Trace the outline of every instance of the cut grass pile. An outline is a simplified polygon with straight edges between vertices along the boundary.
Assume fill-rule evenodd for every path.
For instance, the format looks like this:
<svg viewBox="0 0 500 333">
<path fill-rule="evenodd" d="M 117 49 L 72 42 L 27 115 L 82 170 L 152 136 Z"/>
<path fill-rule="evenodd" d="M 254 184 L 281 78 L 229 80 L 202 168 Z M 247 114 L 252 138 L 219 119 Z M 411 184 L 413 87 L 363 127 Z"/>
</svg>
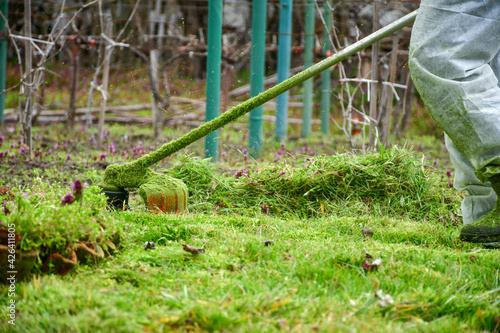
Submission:
<svg viewBox="0 0 500 333">
<path fill-rule="evenodd" d="M 300 166 L 293 167 L 284 160 L 279 164 L 270 164 L 253 172 L 238 170 L 233 177 L 218 173 L 209 161 L 183 157 L 167 172 L 173 176 L 182 180 L 187 184 L 190 191 L 190 201 L 193 211 L 199 211 L 201 207 L 217 210 L 224 213 L 228 212 L 254 215 L 263 211 L 272 215 L 283 216 L 315 217 L 333 214 L 337 215 L 370 214 L 377 216 L 405 216 L 416 219 L 433 219 L 448 223 L 456 222 L 460 198 L 458 194 L 451 191 L 443 185 L 439 177 L 411 152 L 403 149 L 393 148 L 377 154 L 370 154 L 359 156 L 347 153 L 333 156 L 323 156 L 304 158 Z"/>
</svg>

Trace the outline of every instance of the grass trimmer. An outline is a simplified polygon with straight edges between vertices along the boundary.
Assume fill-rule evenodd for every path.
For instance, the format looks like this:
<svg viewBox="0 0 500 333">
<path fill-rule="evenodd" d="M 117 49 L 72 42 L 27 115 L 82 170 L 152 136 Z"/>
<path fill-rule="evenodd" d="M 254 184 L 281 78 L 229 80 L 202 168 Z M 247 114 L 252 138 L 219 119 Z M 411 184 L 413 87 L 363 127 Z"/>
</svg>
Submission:
<svg viewBox="0 0 500 333">
<path fill-rule="evenodd" d="M 116 207 L 124 207 L 128 201 L 128 193 L 126 189 L 137 188 L 139 193 L 149 210 L 160 210 L 164 212 L 187 212 L 187 205 L 188 191 L 186 186 L 182 181 L 154 171 L 150 168 L 156 163 L 182 149 L 201 138 L 235 120 L 259 106 L 351 56 L 398 30 L 413 22 L 418 12 L 414 11 L 397 20 L 318 63 L 298 73 L 290 78 L 229 110 L 218 117 L 200 126 L 174 141 L 165 144 L 155 151 L 141 157 L 134 161 L 123 164 L 113 164 L 108 166 L 105 171 L 104 177 L 100 185 L 103 190 L 108 196 L 108 201 Z M 115 198 L 119 198 L 117 202 L 113 202 Z"/>
</svg>

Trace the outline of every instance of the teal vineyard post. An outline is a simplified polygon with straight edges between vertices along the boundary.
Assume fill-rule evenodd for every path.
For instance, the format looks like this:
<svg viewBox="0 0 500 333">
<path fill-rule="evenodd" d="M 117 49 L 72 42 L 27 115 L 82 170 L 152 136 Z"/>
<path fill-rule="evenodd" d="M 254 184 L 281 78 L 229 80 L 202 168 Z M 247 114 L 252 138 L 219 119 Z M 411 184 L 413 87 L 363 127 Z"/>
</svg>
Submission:
<svg viewBox="0 0 500 333">
<path fill-rule="evenodd" d="M 5 38 L 0 41 L 0 92 L 4 92 L 6 85 L 6 76 L 7 54 L 7 39 Z M 1 126 L 4 122 L 5 95 L 5 94 L 0 94 L 0 124 Z M 0 0 L 0 10 L 5 18 L 7 19 L 8 13 L 8 0 Z M 3 18 L 0 22 L 0 31 L 4 32 L 6 30 L 6 26 Z"/>
<path fill-rule="evenodd" d="M 219 116 L 220 100 L 221 66 L 221 51 L 222 29 L 222 16 L 223 2 L 220 0 L 209 0 L 208 36 L 207 39 L 207 67 L 206 98 L 206 122 L 213 120 Z M 218 158 L 218 128 L 206 136 L 205 141 L 205 157 L 212 158 L 213 162 L 217 162 Z"/>
<path fill-rule="evenodd" d="M 266 37 L 265 33 L 267 17 L 267 0 L 254 0 L 252 10 L 252 43 L 250 69 L 250 98 L 255 97 L 264 91 L 265 59 L 265 45 Z M 249 121 L 249 153 L 251 157 L 256 158 L 260 157 L 262 153 L 263 127 L 263 106 L 261 105 L 250 112 Z"/>
<path fill-rule="evenodd" d="M 325 135 L 329 135 L 330 100 L 331 94 L 331 74 L 330 70 L 325 70 L 322 74 L 321 102 L 321 132 Z M 330 40 L 330 36 L 332 25 L 331 12 L 330 7 L 331 0 L 325 0 L 324 5 L 323 16 L 325 23 L 323 31 L 323 51 L 325 56 L 328 57 L 331 55 L 332 46 Z"/>
<path fill-rule="evenodd" d="M 291 38 L 291 28 L 293 0 L 281 0 L 280 3 L 279 28 L 278 47 L 277 80 L 277 84 L 280 84 L 289 78 L 290 66 Z M 287 90 L 279 95 L 276 100 L 276 114 L 275 137 L 277 142 L 286 141 L 288 120 L 288 103 L 289 91 Z"/>
<path fill-rule="evenodd" d="M 315 13 L 315 9 L 314 0 L 306 0 L 305 23 L 304 67 L 306 69 L 312 66 L 314 58 L 313 50 L 314 46 L 314 35 Z M 312 128 L 311 124 L 313 100 L 313 78 L 306 80 L 303 84 L 303 94 L 302 133 L 302 137 L 307 137 L 310 135 Z"/>
</svg>

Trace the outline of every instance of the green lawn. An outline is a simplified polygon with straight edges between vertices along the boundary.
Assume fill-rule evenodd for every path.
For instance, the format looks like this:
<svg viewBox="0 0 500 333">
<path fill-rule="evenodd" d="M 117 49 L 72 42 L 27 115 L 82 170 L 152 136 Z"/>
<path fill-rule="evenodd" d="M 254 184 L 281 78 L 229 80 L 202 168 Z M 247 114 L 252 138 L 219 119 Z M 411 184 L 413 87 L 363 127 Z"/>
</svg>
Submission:
<svg viewBox="0 0 500 333">
<path fill-rule="evenodd" d="M 0 166 L 0 186 L 12 188 L 17 195 L 12 214 L 0 213 L 3 223 L 18 221 L 18 230 L 23 231 L 44 254 L 67 247 L 67 243 L 56 241 L 65 237 L 72 243 L 83 237 L 74 230 L 83 230 L 90 241 L 103 242 L 115 231 L 121 238 L 117 251 L 96 262 L 81 263 L 65 277 L 41 272 L 39 262 L 30 281 L 16 283 L 16 326 L 9 325 L 5 306 L 10 302 L 8 285 L 0 288 L 0 304 L 4 312 L 0 331 L 19 332 L 315 332 L 498 332 L 500 328 L 500 252 L 460 241 L 458 237 L 461 221 L 458 209 L 461 197 L 448 184 L 446 159 L 438 139 L 428 146 L 360 156 L 350 154 L 329 156 L 334 149 L 318 137 L 287 142 L 285 148 L 269 142 L 266 157 L 259 161 L 243 158 L 241 132 L 224 129 L 221 144 L 228 152 L 216 166 L 199 159 L 202 142 L 191 148 L 194 155 L 173 157 L 157 168 L 184 180 L 190 189 L 189 213 L 184 215 L 152 214 L 145 209 L 136 193 L 132 192 L 131 209 L 124 212 L 106 211 L 101 196 L 91 191 L 104 172 L 99 167 L 99 153 L 107 152 L 106 161 L 121 161 L 121 154 L 87 147 L 82 143 L 73 143 L 63 151 L 59 149 L 36 167 L 25 167 L 26 160 L 12 159 Z M 62 206 L 60 200 L 75 179 L 81 179 L 88 186 L 83 202 Z M 123 145 L 110 127 L 110 139 L 117 138 L 116 149 L 128 150 L 138 142 Z M 205 249 L 205 253 L 194 255 L 183 250 L 183 244 Z M 156 249 L 144 250 L 144 242 L 155 242 Z M 5 139 L 3 149 L 17 139 L 12 136 Z M 240 169 L 250 170 L 239 178 L 232 176 Z M 364 236 L 362 228 L 369 228 L 374 236 Z M 428 138 L 418 138 L 420 144 L 433 141 Z M 70 161 L 64 158 L 67 152 L 72 153 Z M 278 159 L 276 151 L 286 150 Z M 29 231 L 36 231 L 38 237 L 30 236 Z"/>
<path fill-rule="evenodd" d="M 79 267 L 75 273 L 65 277 L 46 275 L 17 286 L 18 302 L 16 328 L 19 332 L 133 332 L 142 331 L 169 332 L 173 331 L 248 332 L 297 331 L 444 332 L 498 330 L 500 310 L 500 267 L 498 251 L 482 249 L 457 241 L 457 228 L 428 222 L 390 218 L 371 218 L 367 216 L 341 217 L 332 216 L 310 220 L 288 219 L 268 217 L 216 216 L 203 214 L 171 215 L 152 215 L 146 212 L 117 213 L 116 219 L 123 227 L 125 239 L 120 253 L 96 265 Z M 365 249 L 374 259 L 381 258 L 382 263 L 377 271 L 366 271 L 361 267 L 365 261 Z M 182 243 L 205 248 L 206 253 L 196 256 L 182 250 Z M 145 241 L 155 241 L 158 249 L 145 251 L 143 246 Z M 373 232 L 372 239 L 364 239 L 361 227 L 369 227 Z M 390 295 L 393 304 L 382 304 L 382 295 Z M 265 246 L 265 240 L 273 240 L 272 244 Z M 9 328 L 4 320 L 1 327 Z"/>
</svg>

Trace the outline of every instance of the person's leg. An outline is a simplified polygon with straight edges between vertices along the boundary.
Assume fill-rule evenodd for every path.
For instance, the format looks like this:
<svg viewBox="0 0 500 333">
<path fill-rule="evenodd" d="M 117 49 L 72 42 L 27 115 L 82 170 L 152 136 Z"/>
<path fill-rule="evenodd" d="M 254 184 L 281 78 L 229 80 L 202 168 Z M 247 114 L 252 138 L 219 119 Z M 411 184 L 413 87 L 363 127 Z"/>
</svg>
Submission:
<svg viewBox="0 0 500 333">
<path fill-rule="evenodd" d="M 413 28 L 410 50 L 410 70 L 416 87 L 434 119 L 450 137 L 476 171 L 476 174 L 481 181 L 485 181 L 494 174 L 500 173 L 500 90 L 492 62 L 498 59 L 497 55 L 500 49 L 500 2 L 496 0 L 473 1 L 455 0 L 422 0 L 418 15 Z"/>
<path fill-rule="evenodd" d="M 470 224 L 478 220 L 485 215 L 493 210 L 497 199 L 497 196 L 491 187 L 489 182 L 483 183 L 474 174 L 475 170 L 462 153 L 456 147 L 449 137 L 445 134 L 445 143 L 451 159 L 454 169 L 454 180 L 453 185 L 458 191 L 462 191 L 468 194 L 462 202 L 461 207 L 463 222 L 465 224 Z"/>
<path fill-rule="evenodd" d="M 455 183 L 458 189 L 466 190 L 470 195 L 463 203 L 465 225 L 461 232 L 461 239 L 473 242 L 488 243 L 493 246 L 500 246 L 500 206 L 498 202 L 488 214 L 494 196 L 487 190 L 489 181 L 494 192 L 500 197 L 500 89 L 498 83 L 500 40 L 500 2 L 493 0 L 474 1 L 470 0 L 422 0 L 417 19 L 413 27 L 409 61 L 412 78 L 418 91 L 432 116 L 450 138 L 448 146 L 457 169 Z"/>
</svg>

